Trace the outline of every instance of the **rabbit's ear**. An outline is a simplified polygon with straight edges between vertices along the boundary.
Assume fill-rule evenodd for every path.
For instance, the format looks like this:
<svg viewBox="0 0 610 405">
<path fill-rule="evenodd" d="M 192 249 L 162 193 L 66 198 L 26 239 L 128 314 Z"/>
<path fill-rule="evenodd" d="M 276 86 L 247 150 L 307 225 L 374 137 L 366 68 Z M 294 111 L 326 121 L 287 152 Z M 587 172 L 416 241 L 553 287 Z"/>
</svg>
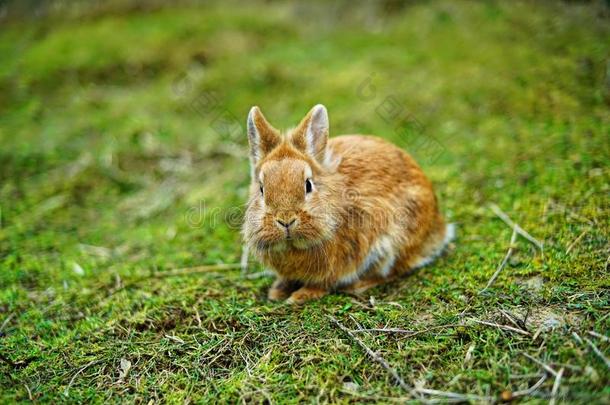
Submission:
<svg viewBox="0 0 610 405">
<path fill-rule="evenodd" d="M 281 142 L 281 137 L 279 131 L 272 127 L 267 121 L 258 107 L 254 106 L 250 110 L 247 121 L 247 130 L 250 149 L 250 158 L 253 166 L 254 166 Z"/>
<path fill-rule="evenodd" d="M 326 148 L 329 134 L 329 121 L 326 107 L 321 104 L 314 106 L 293 131 L 291 137 L 292 144 L 297 148 L 313 157 L 320 162 L 324 162 L 326 152 Z"/>
</svg>

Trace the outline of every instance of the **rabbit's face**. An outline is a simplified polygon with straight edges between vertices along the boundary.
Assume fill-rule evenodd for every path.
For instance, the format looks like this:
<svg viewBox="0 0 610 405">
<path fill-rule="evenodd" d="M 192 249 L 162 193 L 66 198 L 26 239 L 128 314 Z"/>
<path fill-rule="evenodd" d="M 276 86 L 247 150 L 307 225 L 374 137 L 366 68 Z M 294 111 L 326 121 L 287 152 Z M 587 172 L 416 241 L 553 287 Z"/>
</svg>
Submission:
<svg viewBox="0 0 610 405">
<path fill-rule="evenodd" d="M 333 190 L 332 176 L 318 160 L 325 155 L 327 128 L 322 132 L 323 138 L 316 138 L 309 132 L 310 138 L 306 139 L 315 108 L 296 129 L 292 131 L 285 137 L 268 125 L 256 107 L 250 113 L 248 125 L 251 150 L 252 172 L 252 180 L 244 227 L 244 233 L 247 241 L 257 249 L 279 251 L 289 248 L 306 249 L 322 242 L 333 235 L 337 216 L 332 202 Z M 311 145 L 317 140 L 323 140 L 323 144 Z M 321 106 L 324 116 L 327 111 Z"/>
<path fill-rule="evenodd" d="M 332 205 L 323 203 L 329 193 L 322 174 L 315 175 L 311 165 L 305 160 L 292 157 L 287 157 L 280 160 L 271 160 L 263 162 L 258 173 L 257 180 L 252 187 L 246 227 L 251 229 L 252 242 L 259 248 L 265 249 L 280 250 L 289 247 L 304 249 L 320 243 L 332 236 L 335 225 Z"/>
</svg>

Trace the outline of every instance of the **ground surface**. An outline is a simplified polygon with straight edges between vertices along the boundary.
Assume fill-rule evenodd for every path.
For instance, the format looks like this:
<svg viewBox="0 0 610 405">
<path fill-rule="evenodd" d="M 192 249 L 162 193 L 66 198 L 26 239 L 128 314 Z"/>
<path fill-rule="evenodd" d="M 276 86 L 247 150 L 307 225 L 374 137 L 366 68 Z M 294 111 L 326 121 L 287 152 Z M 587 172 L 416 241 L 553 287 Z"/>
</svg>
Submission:
<svg viewBox="0 0 610 405">
<path fill-rule="evenodd" d="M 195 401 L 346 402 L 452 398 L 425 389 L 472 395 L 471 401 L 493 401 L 516 392 L 522 402 L 548 401 L 556 378 L 524 354 L 564 372 L 556 393 L 562 401 L 577 403 L 610 401 L 610 371 L 586 340 L 610 358 L 610 342 L 588 332 L 610 335 L 609 219 L 610 31 L 608 9 L 576 2 L 526 3 L 423 2 L 405 6 L 391 1 L 326 6 L 319 3 L 191 7 L 166 9 L 142 4 L 44 9 L 26 21 L 4 12 L 0 33 L 0 402 L 27 401 Z M 403 280 L 358 297 L 334 295 L 299 308 L 266 302 L 269 277 L 243 277 L 238 269 L 206 271 L 196 266 L 239 263 L 241 251 L 239 228 L 249 175 L 242 124 L 250 105 L 258 104 L 276 127 L 291 126 L 318 101 L 328 106 L 333 134 L 349 132 L 376 133 L 402 145 L 418 159 L 435 184 L 444 212 L 459 228 L 454 250 L 432 265 Z M 507 252 L 512 231 L 489 207 L 493 203 L 544 245 L 544 253 L 520 236 L 506 267 L 488 290 L 481 292 Z M 355 332 L 366 345 L 386 359 L 412 390 L 406 390 L 329 318 L 329 314 L 347 328 L 399 328 L 423 333 Z M 248 274 L 263 271 L 253 262 Z M 525 391 L 547 375 L 537 389 Z"/>
</svg>

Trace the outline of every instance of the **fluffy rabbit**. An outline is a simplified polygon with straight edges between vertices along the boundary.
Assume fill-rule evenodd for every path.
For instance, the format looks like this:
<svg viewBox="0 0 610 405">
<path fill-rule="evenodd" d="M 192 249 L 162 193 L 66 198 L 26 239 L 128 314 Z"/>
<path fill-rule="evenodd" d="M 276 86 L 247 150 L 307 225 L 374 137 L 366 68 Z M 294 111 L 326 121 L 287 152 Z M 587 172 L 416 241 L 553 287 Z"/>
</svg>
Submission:
<svg viewBox="0 0 610 405">
<path fill-rule="evenodd" d="M 299 303 L 318 298 L 337 290 L 359 293 L 369 288 L 396 278 L 415 268 L 428 264 L 441 253 L 453 235 L 453 227 L 445 225 L 431 184 L 414 160 L 405 152 L 387 141 L 372 136 L 346 135 L 329 139 L 329 121 L 326 107 L 316 104 L 295 129 L 282 134 L 268 123 L 258 107 L 251 108 L 247 121 L 251 166 L 251 186 L 243 230 L 244 239 L 256 257 L 278 275 L 268 293 L 270 299 Z"/>
</svg>

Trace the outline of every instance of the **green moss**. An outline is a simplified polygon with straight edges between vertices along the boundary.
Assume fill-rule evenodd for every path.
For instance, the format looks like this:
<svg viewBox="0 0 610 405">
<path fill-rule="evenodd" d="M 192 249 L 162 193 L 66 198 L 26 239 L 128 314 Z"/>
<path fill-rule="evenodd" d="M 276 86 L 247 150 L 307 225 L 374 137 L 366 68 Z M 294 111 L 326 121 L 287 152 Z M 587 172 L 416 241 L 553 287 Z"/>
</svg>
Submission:
<svg viewBox="0 0 610 405">
<path fill-rule="evenodd" d="M 588 330 L 610 335 L 608 252 L 610 124 L 607 62 L 610 46 L 607 11 L 579 3 L 473 2 L 371 3 L 250 4 L 216 3 L 204 8 L 129 8 L 130 2 L 50 15 L 26 21 L 9 19 L 0 31 L 0 326 L 0 390 L 0 401 L 97 402 L 126 400 L 176 402 L 322 402 L 389 401 L 407 397 L 386 372 L 328 320 L 330 313 L 351 329 L 391 327 L 428 332 L 409 337 L 401 334 L 359 333 L 363 341 L 395 367 L 406 382 L 438 390 L 497 397 L 504 391 L 522 391 L 537 381 L 540 368 L 521 354 L 529 353 L 557 369 L 566 368 L 559 393 L 566 402 L 610 401 L 610 373 L 603 363 L 571 334 L 587 337 L 608 355 L 609 343 L 588 335 Z M 239 223 L 247 193 L 249 171 L 242 125 L 250 105 L 259 105 L 278 128 L 291 126 L 318 101 L 329 107 L 333 134 L 361 132 L 382 135 L 412 152 L 435 183 L 444 212 L 459 228 L 453 252 L 403 280 L 371 291 L 364 297 L 333 295 L 298 309 L 265 301 L 269 278 L 245 278 L 236 270 L 160 278 L 165 270 L 240 261 Z M 488 292 L 479 294 L 506 253 L 512 231 L 487 207 L 490 202 L 499 205 L 512 219 L 544 243 L 544 254 L 520 237 L 514 256 Z M 536 339 L 475 323 L 470 318 L 511 325 L 500 309 L 523 321 L 532 335 L 546 322 L 557 327 L 541 331 Z M 552 377 L 523 402 L 545 402 L 553 385 Z M 398 102 L 403 114 L 384 118 L 377 109 L 386 100 Z M 221 112 L 227 115 L 234 131 L 215 120 Z M 130 362 L 129 372 L 121 378 L 121 360 Z"/>
</svg>

